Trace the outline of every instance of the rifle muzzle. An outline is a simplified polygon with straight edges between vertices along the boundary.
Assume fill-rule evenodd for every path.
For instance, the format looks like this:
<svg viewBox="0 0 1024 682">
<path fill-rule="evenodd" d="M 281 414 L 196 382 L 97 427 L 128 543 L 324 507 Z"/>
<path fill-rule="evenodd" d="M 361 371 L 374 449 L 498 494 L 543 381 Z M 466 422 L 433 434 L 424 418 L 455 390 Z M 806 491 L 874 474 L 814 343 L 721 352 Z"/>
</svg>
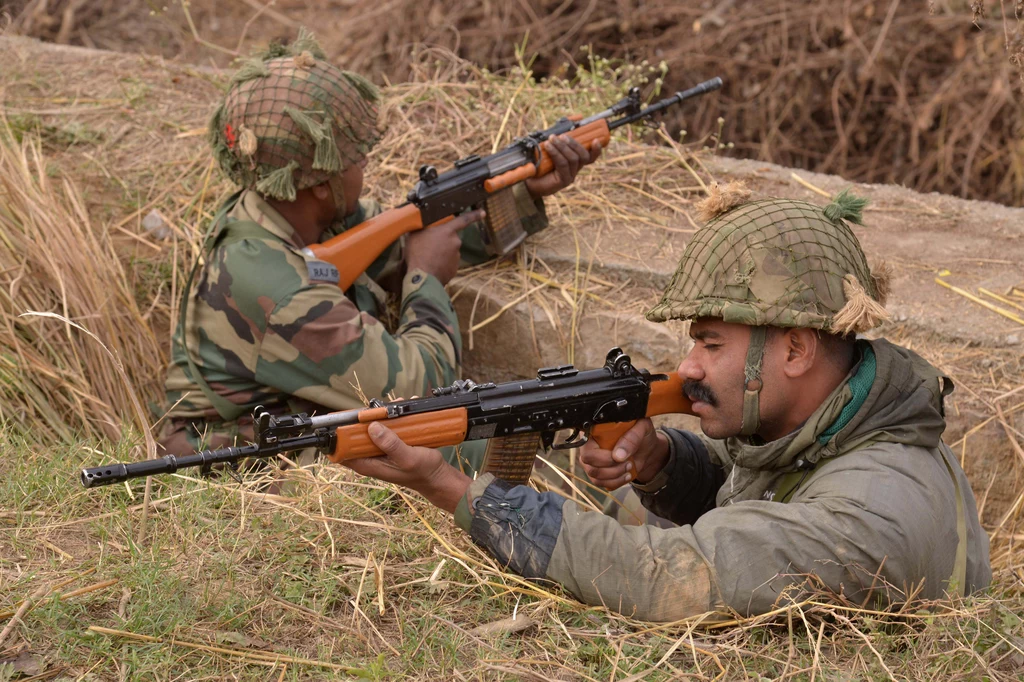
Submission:
<svg viewBox="0 0 1024 682">
<path fill-rule="evenodd" d="M 129 463 L 117 463 L 103 466 L 81 469 L 80 479 L 84 487 L 90 488 L 123 482 L 133 478 L 159 474 L 172 473 L 178 469 L 177 461 L 172 454 L 161 458 Z"/>
</svg>

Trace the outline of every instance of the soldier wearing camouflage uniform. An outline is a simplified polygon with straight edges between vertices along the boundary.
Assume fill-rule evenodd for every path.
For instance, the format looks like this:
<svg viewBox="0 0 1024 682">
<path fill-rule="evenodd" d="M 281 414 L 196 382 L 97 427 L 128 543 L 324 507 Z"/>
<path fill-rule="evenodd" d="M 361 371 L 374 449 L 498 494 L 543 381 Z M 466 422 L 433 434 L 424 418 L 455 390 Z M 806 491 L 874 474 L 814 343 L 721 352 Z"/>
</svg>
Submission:
<svg viewBox="0 0 1024 682">
<path fill-rule="evenodd" d="M 911 351 L 887 342 L 855 337 L 885 320 L 886 276 L 871 272 L 849 222 L 859 222 L 863 201 L 843 194 L 827 207 L 783 199 L 752 201 L 714 197 L 715 214 L 688 244 L 674 279 L 647 318 L 689 320 L 695 347 L 678 368 L 703 434 L 654 427 L 643 419 L 608 452 L 588 443 L 580 455 L 592 480 L 610 489 L 631 481 L 646 508 L 680 525 L 674 528 L 624 527 L 557 495 L 509 485 L 487 474 L 473 481 L 446 465 L 436 451 L 406 446 L 382 424 L 372 425 L 370 435 L 387 456 L 350 462 L 354 470 L 410 486 L 444 509 L 504 566 L 528 578 L 555 580 L 579 598 L 643 620 L 672 621 L 723 608 L 747 615 L 769 612 L 781 599 L 795 599 L 821 585 L 858 603 L 894 604 L 914 597 L 930 599 L 982 589 L 991 581 L 988 544 L 966 476 L 941 436 L 945 426 L 943 399 L 953 390 L 949 378 Z"/>
<path fill-rule="evenodd" d="M 478 227 L 479 211 L 456 218 L 445 225 L 418 232 L 391 246 L 345 293 L 338 288 L 338 270 L 316 259 L 305 246 L 326 240 L 380 212 L 377 203 L 359 199 L 366 156 L 383 134 L 377 127 L 377 90 L 365 79 L 332 66 L 311 36 L 304 32 L 290 47 L 275 46 L 240 69 L 210 123 L 210 141 L 221 168 L 241 188 L 219 210 L 183 301 L 166 382 L 169 427 L 161 443 L 168 452 L 179 454 L 206 447 L 219 447 L 252 437 L 250 411 L 259 404 L 276 413 L 319 412 L 362 407 L 365 400 L 417 395 L 458 379 L 461 348 L 458 320 L 444 287 L 458 266 L 460 245 L 466 262 L 480 262 L 486 258 Z M 580 168 L 598 157 L 599 146 L 587 151 L 576 142 L 556 139 L 547 148 L 556 162 L 556 172 L 514 187 L 515 202 L 526 232 L 533 233 L 547 226 L 542 197 L 569 185 Z M 399 296 L 397 319 L 385 325 L 387 289 Z"/>
</svg>

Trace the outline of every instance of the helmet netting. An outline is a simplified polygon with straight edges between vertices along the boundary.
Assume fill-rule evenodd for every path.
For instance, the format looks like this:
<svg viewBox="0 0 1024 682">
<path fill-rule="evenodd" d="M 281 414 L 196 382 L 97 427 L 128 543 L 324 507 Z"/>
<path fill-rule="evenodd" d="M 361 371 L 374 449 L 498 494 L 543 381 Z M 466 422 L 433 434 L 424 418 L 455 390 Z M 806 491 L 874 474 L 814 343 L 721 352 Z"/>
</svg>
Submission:
<svg viewBox="0 0 1024 682">
<path fill-rule="evenodd" d="M 382 136 L 377 126 L 379 96 L 373 85 L 360 76 L 342 70 L 323 60 L 323 54 L 309 35 L 303 32 L 292 49 L 276 46 L 244 65 L 236 75 L 224 100 L 211 119 L 210 140 L 222 169 L 238 185 L 277 199 L 294 200 L 296 191 L 325 182 L 333 175 L 362 160 Z"/>
<path fill-rule="evenodd" d="M 849 279 L 852 275 L 875 307 L 870 310 L 877 318 L 879 293 L 858 240 L 843 218 L 827 219 L 822 208 L 806 202 L 772 198 L 744 204 L 715 219 L 696 233 L 686 249 L 676 272 L 660 303 L 646 314 L 653 321 L 712 317 L 739 324 L 816 328 L 831 332 L 864 331 L 869 324 L 866 313 L 858 315 L 851 325 L 836 329 L 835 318 L 851 302 Z"/>
</svg>

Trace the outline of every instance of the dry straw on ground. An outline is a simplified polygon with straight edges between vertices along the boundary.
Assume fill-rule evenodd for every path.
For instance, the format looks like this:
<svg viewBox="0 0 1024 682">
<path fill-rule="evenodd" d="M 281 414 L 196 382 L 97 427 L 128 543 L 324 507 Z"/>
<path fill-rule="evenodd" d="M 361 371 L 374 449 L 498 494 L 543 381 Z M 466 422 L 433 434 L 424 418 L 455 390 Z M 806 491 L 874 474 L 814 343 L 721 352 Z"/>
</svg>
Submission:
<svg viewBox="0 0 1024 682">
<path fill-rule="evenodd" d="M 10 129 L 4 134 L 2 152 L 11 172 L 9 228 L 12 238 L 3 254 L 0 281 L 11 288 L 6 342 L 18 348 L 22 327 L 36 325 L 55 335 L 60 324 L 15 318 L 25 310 L 60 313 L 98 334 L 123 361 L 147 405 L 159 400 L 171 322 L 176 319 L 179 292 L 217 201 L 228 189 L 202 141 L 206 110 L 187 112 L 187 120 L 173 106 L 147 111 L 140 95 L 128 92 L 126 105 L 134 106 L 133 123 L 108 134 L 110 111 L 119 108 L 116 93 L 63 107 L 66 97 L 12 97 Z M 388 88 L 384 108 L 390 121 L 387 137 L 371 155 L 368 191 L 385 206 L 400 204 L 422 162 L 446 163 L 472 153 L 484 154 L 533 129 L 546 127 L 565 112 L 598 110 L 619 99 L 629 84 L 647 75 L 641 70 L 595 76 L 581 88 L 563 81 L 540 87 L 523 73 L 511 79 L 495 78 L 441 51 L 424 60 L 413 81 Z M 580 182 L 577 196 L 552 202 L 551 211 L 558 218 L 575 216 L 617 225 L 626 217 L 681 232 L 667 223 L 687 220 L 688 194 L 710 179 L 697 160 L 685 162 L 692 150 L 679 146 L 650 157 L 628 131 L 619 147 L 605 154 L 601 176 Z M 572 272 L 553 270 L 526 250 L 520 259 L 468 269 L 453 283 L 454 293 L 482 281 L 543 307 L 572 359 L 579 320 L 589 306 L 639 305 L 621 292 L 628 282 L 608 282 L 590 276 L 591 265 L 579 254 Z M 81 386 L 67 393 L 76 403 L 74 420 L 64 410 L 49 417 L 62 417 L 73 431 L 97 435 L 87 424 L 108 423 L 104 436 L 113 437 L 131 406 L 112 379 L 108 390 L 97 390 L 91 399 L 74 398 L 87 391 Z M 60 373 L 60 351 L 51 349 L 45 359 L 24 363 L 25 368 L 50 365 L 30 377 L 17 395 L 37 396 L 31 406 L 11 407 L 13 414 L 38 416 L 47 401 L 38 398 L 87 373 L 84 363 Z M 613 196 L 623 185 L 681 161 L 694 177 L 694 186 L 671 189 L 651 208 L 645 195 L 660 190 L 656 182 L 625 200 Z M 36 143 L 25 147 L 14 141 L 17 135 L 40 136 L 55 152 L 64 171 L 89 187 L 87 200 L 95 211 L 111 215 L 108 226 L 93 225 L 73 184 L 47 176 L 59 166 L 46 167 Z M 465 323 L 471 334 L 499 318 L 501 311 L 477 315 L 475 308 Z M 141 226 L 144 216 L 158 215 L 168 231 L 163 240 Z M 39 210 L 54 181 L 65 186 L 50 214 Z M 110 377 L 102 350 L 92 348 L 93 374 Z M 169 144 L 153 145 L 153 137 L 170 125 L 181 130 Z M 75 141 L 75 134 L 96 137 L 95 147 Z M 116 210 L 128 198 L 134 208 L 125 214 Z M 58 124 L 45 123 L 37 111 L 56 117 Z M 69 291 L 84 300 L 66 301 Z M 42 273 L 26 280 L 25 273 Z"/>
</svg>

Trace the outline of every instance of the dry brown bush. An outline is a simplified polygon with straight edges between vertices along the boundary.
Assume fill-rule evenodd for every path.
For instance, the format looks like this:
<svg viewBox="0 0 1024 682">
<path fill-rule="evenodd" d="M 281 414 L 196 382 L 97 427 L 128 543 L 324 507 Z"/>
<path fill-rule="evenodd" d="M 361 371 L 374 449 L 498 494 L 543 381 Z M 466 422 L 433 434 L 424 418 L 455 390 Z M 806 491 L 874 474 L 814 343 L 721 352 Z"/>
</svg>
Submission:
<svg viewBox="0 0 1024 682">
<path fill-rule="evenodd" d="M 1024 203 L 1024 44 L 1019 17 L 1024 16 L 1021 1 L 999 2 L 862 0 L 826 3 L 809 0 L 682 2 L 674 0 L 618 0 L 614 2 L 529 0 L 513 3 L 478 0 L 456 3 L 439 0 L 319 0 L 315 2 L 280 2 L 267 9 L 257 0 L 242 0 L 232 4 L 194 3 L 187 13 L 178 3 L 155 15 L 143 0 L 34 0 L 12 3 L 13 30 L 51 40 L 225 63 L 254 43 L 292 36 L 301 23 L 315 28 L 330 54 L 341 64 L 394 81 L 407 79 L 421 45 L 442 46 L 476 63 L 498 69 L 514 64 L 523 38 L 536 75 L 564 72 L 585 56 L 579 46 L 591 45 L 597 55 L 669 65 L 665 88 L 678 89 L 719 73 L 726 80 L 724 94 L 674 122 L 675 129 L 708 130 L 721 114 L 724 119 L 723 140 L 734 142 L 737 155 L 844 176 L 862 182 L 887 183 L 1016 205 Z"/>
</svg>

